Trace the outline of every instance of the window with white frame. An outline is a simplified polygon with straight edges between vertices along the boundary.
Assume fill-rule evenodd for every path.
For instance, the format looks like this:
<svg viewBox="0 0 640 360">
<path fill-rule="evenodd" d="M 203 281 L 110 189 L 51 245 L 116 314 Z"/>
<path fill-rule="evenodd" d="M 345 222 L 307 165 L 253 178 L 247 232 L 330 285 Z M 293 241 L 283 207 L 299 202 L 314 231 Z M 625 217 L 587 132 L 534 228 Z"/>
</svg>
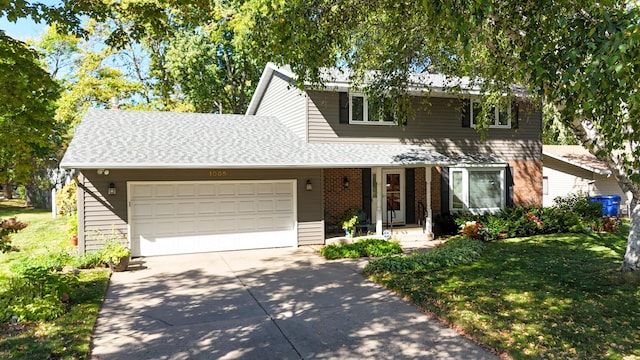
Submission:
<svg viewBox="0 0 640 360">
<path fill-rule="evenodd" d="M 492 107 L 492 108 L 488 110 L 490 112 L 489 116 L 490 120 L 489 125 L 490 128 L 511 128 L 511 123 L 510 114 L 511 110 L 509 107 L 503 108 Z M 479 122 L 477 120 L 482 110 L 482 104 L 478 100 L 470 101 L 471 126 L 473 126 Z"/>
<path fill-rule="evenodd" d="M 474 213 L 481 213 L 489 211 L 497 211 L 504 208 L 506 195 L 505 192 L 505 168 L 500 168 L 471 167 L 467 168 L 450 168 L 449 172 L 450 186 L 450 209 L 452 212 L 468 210 Z"/>
<path fill-rule="evenodd" d="M 369 101 L 365 94 L 351 93 L 349 95 L 349 123 L 354 124 L 393 124 L 394 120 L 392 114 L 384 110 L 382 104 L 379 102 Z"/>
</svg>

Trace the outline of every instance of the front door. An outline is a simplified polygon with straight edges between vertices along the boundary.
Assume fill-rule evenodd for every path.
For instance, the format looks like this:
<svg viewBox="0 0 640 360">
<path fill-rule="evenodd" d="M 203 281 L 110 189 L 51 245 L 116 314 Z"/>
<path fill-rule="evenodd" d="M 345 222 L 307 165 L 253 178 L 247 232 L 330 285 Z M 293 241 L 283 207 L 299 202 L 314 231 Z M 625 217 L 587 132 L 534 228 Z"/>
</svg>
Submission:
<svg viewBox="0 0 640 360">
<path fill-rule="evenodd" d="M 383 218 L 385 224 L 405 224 L 405 169 L 393 170 L 383 170 Z"/>
</svg>

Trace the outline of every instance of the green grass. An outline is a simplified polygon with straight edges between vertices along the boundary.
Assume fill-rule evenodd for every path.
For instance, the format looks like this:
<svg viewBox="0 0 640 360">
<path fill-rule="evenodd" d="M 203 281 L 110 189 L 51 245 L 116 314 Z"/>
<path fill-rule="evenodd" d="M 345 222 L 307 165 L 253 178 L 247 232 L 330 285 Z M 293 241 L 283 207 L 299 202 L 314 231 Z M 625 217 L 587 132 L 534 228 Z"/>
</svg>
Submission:
<svg viewBox="0 0 640 360">
<path fill-rule="evenodd" d="M 104 297 L 110 272 L 105 269 L 82 270 L 79 278 L 80 284 L 71 294 L 71 301 L 68 313 L 52 321 L 20 324 L 15 328 L 7 323 L 0 323 L 0 358 L 25 359 L 85 359 L 88 353 L 91 333 Z M 12 243 L 20 251 L 0 255 L 0 280 L 6 280 L 11 274 L 9 269 L 13 261 L 23 254 L 41 254 L 50 251 L 68 251 L 75 255 L 75 249 L 68 243 L 66 229 L 66 219 L 60 218 L 52 219 L 51 213 L 46 211 L 21 207 L 18 201 L 0 201 L 0 219 L 15 216 L 20 220 L 29 224 L 23 231 L 12 235 Z M 0 292 L 6 290 L 0 288 Z"/>
<path fill-rule="evenodd" d="M 619 271 L 626 244 L 627 227 L 623 235 L 609 234 L 580 234 L 550 235 L 511 239 L 487 244 L 483 256 L 472 264 L 416 273 L 378 274 L 373 276 L 374 280 L 406 296 L 419 306 L 446 321 L 488 349 L 515 359 L 640 359 L 640 286 L 623 281 Z"/>
</svg>

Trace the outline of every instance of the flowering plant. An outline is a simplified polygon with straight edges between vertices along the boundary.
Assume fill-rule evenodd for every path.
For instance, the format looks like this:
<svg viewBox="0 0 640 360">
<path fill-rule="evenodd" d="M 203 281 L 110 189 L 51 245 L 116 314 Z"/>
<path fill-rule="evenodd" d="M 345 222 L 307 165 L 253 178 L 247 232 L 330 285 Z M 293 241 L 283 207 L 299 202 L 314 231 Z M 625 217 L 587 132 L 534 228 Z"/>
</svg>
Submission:
<svg viewBox="0 0 640 360">
<path fill-rule="evenodd" d="M 27 224 L 19 221 L 14 217 L 7 219 L 3 219 L 0 223 L 0 251 L 4 253 L 9 252 L 12 248 L 10 235 L 19 231 L 27 227 Z"/>
<path fill-rule="evenodd" d="M 531 212 L 527 212 L 525 215 L 530 221 L 534 222 L 539 229 L 543 229 L 544 227 L 544 225 L 540 219 L 535 215 Z"/>
<path fill-rule="evenodd" d="M 463 224 L 462 224 L 460 232 L 461 235 L 472 239 L 481 240 L 484 238 L 484 226 L 478 221 L 469 221 Z"/>
</svg>

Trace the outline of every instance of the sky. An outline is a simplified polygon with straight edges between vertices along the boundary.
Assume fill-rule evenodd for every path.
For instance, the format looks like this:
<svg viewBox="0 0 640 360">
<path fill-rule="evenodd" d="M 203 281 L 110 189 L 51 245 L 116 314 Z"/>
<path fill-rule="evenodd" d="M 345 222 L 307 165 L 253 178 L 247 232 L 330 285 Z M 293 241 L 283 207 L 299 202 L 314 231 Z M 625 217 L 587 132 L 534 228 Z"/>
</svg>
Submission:
<svg viewBox="0 0 640 360">
<path fill-rule="evenodd" d="M 40 37 L 47 25 L 44 22 L 39 24 L 34 22 L 29 18 L 19 19 L 16 23 L 10 22 L 3 16 L 0 20 L 0 30 L 4 30 L 9 36 L 22 40 L 29 38 L 33 38 L 35 39 Z M 39 0 L 37 2 L 49 5 L 59 4 L 61 2 L 57 0 Z M 34 1 L 29 1 L 33 3 Z"/>
</svg>

